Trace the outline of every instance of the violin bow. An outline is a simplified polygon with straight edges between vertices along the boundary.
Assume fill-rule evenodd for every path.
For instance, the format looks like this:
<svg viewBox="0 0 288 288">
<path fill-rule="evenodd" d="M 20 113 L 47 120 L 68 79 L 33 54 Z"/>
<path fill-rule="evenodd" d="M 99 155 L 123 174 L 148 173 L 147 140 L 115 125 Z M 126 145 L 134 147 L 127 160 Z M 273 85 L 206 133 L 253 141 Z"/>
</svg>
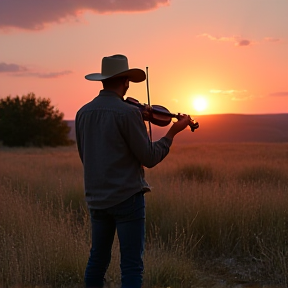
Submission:
<svg viewBox="0 0 288 288">
<path fill-rule="evenodd" d="M 146 82 L 147 92 L 148 102 L 148 106 L 151 107 L 150 105 L 150 101 L 149 88 L 148 73 L 148 67 L 146 67 Z M 151 143 L 152 141 L 152 133 L 151 124 L 150 120 L 148 121 L 149 125 L 149 132 Z"/>
</svg>

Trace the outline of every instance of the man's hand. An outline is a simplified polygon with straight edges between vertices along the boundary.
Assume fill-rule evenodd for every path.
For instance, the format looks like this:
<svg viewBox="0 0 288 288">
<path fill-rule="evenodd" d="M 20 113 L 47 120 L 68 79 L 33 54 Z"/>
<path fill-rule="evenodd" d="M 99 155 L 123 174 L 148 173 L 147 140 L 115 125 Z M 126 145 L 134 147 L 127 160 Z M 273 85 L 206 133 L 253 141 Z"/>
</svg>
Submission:
<svg viewBox="0 0 288 288">
<path fill-rule="evenodd" d="M 167 133 L 165 137 L 170 139 L 172 140 L 176 134 L 177 134 L 183 130 L 188 126 L 191 121 L 191 117 L 189 115 L 183 114 L 181 115 L 179 115 L 179 119 L 178 121 L 173 123 L 173 124 Z"/>
</svg>

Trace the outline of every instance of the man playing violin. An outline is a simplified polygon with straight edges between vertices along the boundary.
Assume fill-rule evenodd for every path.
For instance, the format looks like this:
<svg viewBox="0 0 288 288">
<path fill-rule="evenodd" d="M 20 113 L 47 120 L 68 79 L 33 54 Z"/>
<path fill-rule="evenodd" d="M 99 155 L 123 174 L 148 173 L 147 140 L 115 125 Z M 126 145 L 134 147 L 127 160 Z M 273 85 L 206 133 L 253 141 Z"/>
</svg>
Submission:
<svg viewBox="0 0 288 288">
<path fill-rule="evenodd" d="M 101 73 L 93 73 L 85 76 L 86 80 L 97 81 L 102 81 L 103 87 L 98 96 L 81 108 L 77 113 L 75 122 L 78 151 L 84 168 L 84 178 L 85 198 L 90 214 L 92 233 L 92 244 L 89 258 L 85 272 L 85 287 L 104 287 L 105 279 L 105 274 L 111 259 L 111 250 L 116 230 L 119 239 L 121 258 L 121 278 L 122 288 L 140 288 L 142 284 L 143 272 L 143 258 L 145 231 L 145 204 L 144 193 L 151 190 L 145 179 L 143 167 L 151 168 L 159 163 L 167 156 L 174 136 L 189 125 L 191 118 L 186 115 L 181 116 L 178 121 L 173 124 L 165 136 L 158 141 L 150 142 L 140 109 L 125 102 L 123 98 L 129 87 L 129 82 L 142 82 L 147 78 L 144 71 L 137 68 L 129 69 L 127 58 L 123 55 L 115 55 L 102 58 L 102 66 Z"/>
</svg>

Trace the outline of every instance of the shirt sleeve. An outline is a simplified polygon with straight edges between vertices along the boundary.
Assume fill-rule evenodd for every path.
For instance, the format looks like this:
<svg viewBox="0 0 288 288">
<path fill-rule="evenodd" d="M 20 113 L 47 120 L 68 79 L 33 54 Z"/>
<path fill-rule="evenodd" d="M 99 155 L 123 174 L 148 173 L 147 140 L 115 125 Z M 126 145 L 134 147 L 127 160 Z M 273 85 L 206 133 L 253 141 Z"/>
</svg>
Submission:
<svg viewBox="0 0 288 288">
<path fill-rule="evenodd" d="M 82 137 L 83 139 L 83 133 L 80 133 L 79 125 L 80 119 L 79 111 L 76 115 L 75 123 L 75 127 L 76 139 L 77 147 L 80 158 L 83 164 L 83 154 L 82 147 L 81 143 L 83 143 Z"/>
<path fill-rule="evenodd" d="M 157 141 L 151 142 L 147 133 L 146 127 L 143 120 L 141 113 L 138 109 L 134 109 L 127 114 L 126 113 L 122 123 L 123 125 L 123 131 L 126 142 L 132 152 L 142 165 L 148 168 L 152 168 L 159 163 L 166 157 L 169 152 L 169 149 L 172 144 L 172 140 L 164 137 Z"/>
</svg>

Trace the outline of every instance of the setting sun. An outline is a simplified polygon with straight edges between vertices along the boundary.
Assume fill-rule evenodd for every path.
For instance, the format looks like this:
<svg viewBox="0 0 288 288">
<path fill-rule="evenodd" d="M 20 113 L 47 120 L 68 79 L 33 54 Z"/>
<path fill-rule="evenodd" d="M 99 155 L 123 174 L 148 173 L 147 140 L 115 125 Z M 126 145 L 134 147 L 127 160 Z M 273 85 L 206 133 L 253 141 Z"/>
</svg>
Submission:
<svg viewBox="0 0 288 288">
<path fill-rule="evenodd" d="M 193 105 L 194 109 L 198 112 L 202 112 L 203 111 L 207 108 L 208 104 L 206 99 L 205 98 L 201 96 L 197 96 L 193 101 Z"/>
</svg>

